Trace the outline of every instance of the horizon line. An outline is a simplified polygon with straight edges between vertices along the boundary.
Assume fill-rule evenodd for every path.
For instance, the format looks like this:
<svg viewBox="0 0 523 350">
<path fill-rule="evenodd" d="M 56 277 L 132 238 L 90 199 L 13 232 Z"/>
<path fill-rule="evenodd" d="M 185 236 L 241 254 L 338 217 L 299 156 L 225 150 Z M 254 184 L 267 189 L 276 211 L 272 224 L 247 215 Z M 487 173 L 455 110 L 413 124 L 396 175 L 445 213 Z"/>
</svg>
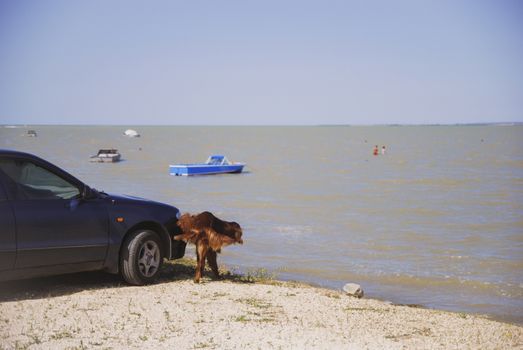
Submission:
<svg viewBox="0 0 523 350">
<path fill-rule="evenodd" d="M 0 123 L 0 126 L 5 127 L 51 126 L 115 126 L 165 126 L 188 127 L 273 127 L 357 127 L 378 126 L 391 127 L 414 126 L 487 126 L 491 125 L 500 126 L 504 126 L 523 125 L 523 121 L 507 121 L 503 122 L 476 122 L 454 123 L 380 123 L 358 124 L 338 124 L 340 123 L 326 124 L 164 124 L 160 123 L 156 124 L 101 124 L 91 123 L 93 124 L 73 123 L 46 123 L 42 124 L 38 123 L 33 124 L 31 123 Z"/>
</svg>

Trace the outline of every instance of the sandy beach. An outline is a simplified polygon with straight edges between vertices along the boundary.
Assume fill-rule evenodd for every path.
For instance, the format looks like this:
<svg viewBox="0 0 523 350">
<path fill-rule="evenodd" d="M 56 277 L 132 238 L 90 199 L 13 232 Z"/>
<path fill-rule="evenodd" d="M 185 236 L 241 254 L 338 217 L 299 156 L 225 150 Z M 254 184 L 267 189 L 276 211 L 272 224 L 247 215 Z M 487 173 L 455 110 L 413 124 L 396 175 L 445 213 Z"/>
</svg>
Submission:
<svg viewBox="0 0 523 350">
<path fill-rule="evenodd" d="M 523 348 L 523 327 L 491 320 L 479 316 L 425 309 L 418 307 L 394 305 L 388 302 L 350 297 L 341 292 L 296 283 L 265 280 L 230 274 L 220 281 L 206 276 L 200 285 L 192 282 L 193 266 L 175 262 L 166 265 L 157 284 L 140 287 L 124 285 L 118 277 L 101 273 L 87 273 L 23 281 L 2 283 L 0 291 L 0 349 L 113 349 L 146 348 L 215 349 L 405 349 L 494 349 Z"/>
</svg>

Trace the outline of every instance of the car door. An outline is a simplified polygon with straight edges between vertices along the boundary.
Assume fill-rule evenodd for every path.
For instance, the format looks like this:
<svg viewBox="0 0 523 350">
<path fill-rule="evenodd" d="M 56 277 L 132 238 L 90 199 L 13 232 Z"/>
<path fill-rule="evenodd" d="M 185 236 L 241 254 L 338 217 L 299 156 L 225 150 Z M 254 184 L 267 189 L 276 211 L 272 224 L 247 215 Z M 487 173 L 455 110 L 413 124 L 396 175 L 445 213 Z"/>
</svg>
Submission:
<svg viewBox="0 0 523 350">
<path fill-rule="evenodd" d="M 0 271 L 10 270 L 14 267 L 16 254 L 16 236 L 14 215 L 10 204 L 7 199 L 7 196 L 2 183 L 2 174 L 0 174 Z"/>
<path fill-rule="evenodd" d="M 33 268 L 54 265 L 102 262 L 106 256 L 108 244 L 108 214 L 106 206 L 101 198 L 83 199 L 81 193 L 83 184 L 73 182 L 49 168 L 45 164 L 26 159 L 5 158 L 0 160 L 0 168 L 11 180 L 8 189 L 8 196 L 12 197 L 11 202 L 16 221 L 17 241 L 17 250 L 15 268 Z"/>
</svg>

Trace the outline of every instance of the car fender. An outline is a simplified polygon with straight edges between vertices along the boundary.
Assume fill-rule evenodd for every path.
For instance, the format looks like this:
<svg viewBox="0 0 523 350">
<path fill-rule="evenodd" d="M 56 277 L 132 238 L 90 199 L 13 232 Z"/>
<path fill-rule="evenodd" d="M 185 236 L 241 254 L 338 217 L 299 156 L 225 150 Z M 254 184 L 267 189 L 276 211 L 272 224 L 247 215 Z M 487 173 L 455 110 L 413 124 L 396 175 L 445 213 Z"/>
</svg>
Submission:
<svg viewBox="0 0 523 350">
<path fill-rule="evenodd" d="M 108 197 L 109 225 L 109 246 L 107 258 L 105 265 L 106 272 L 117 273 L 119 268 L 118 263 L 123 243 L 130 234 L 138 230 L 151 230 L 157 233 L 163 243 L 162 247 L 162 251 L 165 258 L 171 259 L 172 255 L 172 238 L 170 232 L 176 225 L 178 210 L 173 207 L 159 203 L 144 200 L 148 205 L 140 205 L 137 199 L 115 196 Z"/>
</svg>

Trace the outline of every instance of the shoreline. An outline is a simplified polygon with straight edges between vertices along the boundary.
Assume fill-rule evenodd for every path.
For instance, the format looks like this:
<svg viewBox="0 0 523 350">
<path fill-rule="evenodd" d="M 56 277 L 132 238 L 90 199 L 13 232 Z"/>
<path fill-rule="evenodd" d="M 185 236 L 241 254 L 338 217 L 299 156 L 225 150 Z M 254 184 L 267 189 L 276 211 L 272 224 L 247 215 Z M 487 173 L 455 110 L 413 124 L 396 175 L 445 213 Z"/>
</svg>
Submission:
<svg viewBox="0 0 523 350">
<path fill-rule="evenodd" d="M 358 299 L 337 291 L 295 282 L 264 280 L 262 276 L 244 276 L 226 273 L 222 280 L 212 280 L 207 274 L 200 285 L 192 282 L 194 270 L 191 263 L 179 263 L 175 261 L 167 263 L 157 284 L 140 287 L 125 285 L 118 277 L 98 272 L 59 276 L 41 279 L 2 283 L 0 290 L 0 349 L 28 348 L 32 349 L 65 348 L 81 349 L 85 348 L 118 349 L 159 346 L 189 349 L 300 348 L 328 349 L 339 348 L 370 349 L 431 348 L 476 348 L 487 349 L 523 347 L 523 327 L 474 315 L 399 305 L 373 299 Z"/>
<path fill-rule="evenodd" d="M 150 127 L 140 131 L 142 138 L 130 139 L 122 135 L 126 128 L 97 126 L 92 129 L 47 126 L 35 138 L 23 137 L 25 131 L 4 129 L 2 141 L 5 145 L 36 154 L 55 163 L 89 185 L 109 192 L 145 198 L 173 205 L 185 212 L 200 212 L 205 209 L 241 223 L 249 237 L 244 246 L 225 250 L 222 261 L 243 267 L 263 266 L 275 271 L 279 278 L 312 282 L 331 289 L 340 289 L 345 282 L 356 282 L 363 286 L 369 297 L 401 303 L 418 303 L 432 308 L 488 315 L 498 320 L 523 324 L 523 296 L 517 273 L 523 266 L 519 260 L 517 207 L 514 203 L 515 197 L 505 195 L 517 179 L 501 175 L 517 172 L 518 147 L 507 147 L 502 162 L 497 162 L 499 144 L 517 145 L 523 125 L 515 128 L 491 128 L 435 130 L 428 127 L 416 131 L 395 129 L 390 132 L 370 128 L 363 133 L 348 129 L 297 129 L 290 135 L 276 128 L 259 132 L 254 128 L 246 128 L 238 139 L 236 129 L 224 128 L 216 146 L 229 150 L 234 158 L 247 161 L 252 167 L 249 175 L 200 178 L 187 181 L 168 176 L 168 164 L 199 159 L 208 152 L 208 145 L 193 141 L 208 135 L 212 130 L 204 127 L 190 132 L 177 128 Z M 127 161 L 101 167 L 86 160 L 103 145 L 118 148 Z M 369 158 L 375 142 L 389 146 L 387 158 Z M 306 161 L 329 165 L 333 170 L 319 173 L 305 171 Z M 295 145 L 284 158 L 279 152 L 286 143 L 285 134 Z M 468 215 L 458 216 L 447 202 L 458 202 Z M 180 153 L 170 156 L 160 151 L 173 142 Z M 255 146 L 267 139 L 279 140 L 261 149 Z M 437 158 L 441 165 L 435 173 L 431 159 Z M 389 203 L 398 203 L 398 208 L 391 208 Z M 472 178 L 466 177 L 472 172 L 478 176 Z"/>
</svg>

